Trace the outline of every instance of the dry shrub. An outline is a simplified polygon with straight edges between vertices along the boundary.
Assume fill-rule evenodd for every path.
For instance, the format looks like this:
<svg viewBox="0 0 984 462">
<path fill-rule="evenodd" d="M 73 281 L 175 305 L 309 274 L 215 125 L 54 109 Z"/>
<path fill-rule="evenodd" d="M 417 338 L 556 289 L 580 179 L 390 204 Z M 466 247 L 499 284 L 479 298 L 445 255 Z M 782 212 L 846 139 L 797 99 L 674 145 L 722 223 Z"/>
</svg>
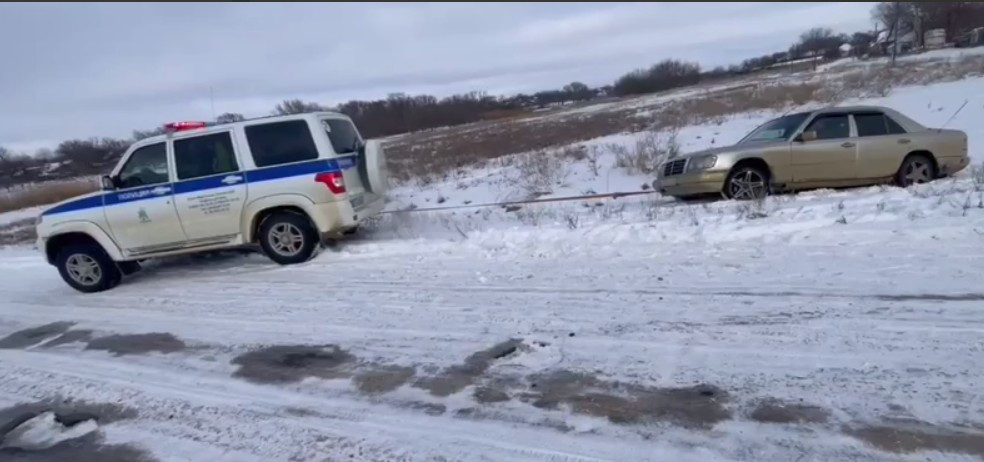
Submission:
<svg viewBox="0 0 984 462">
<path fill-rule="evenodd" d="M 77 196 L 98 190 L 99 184 L 94 180 L 69 180 L 26 185 L 15 188 L 11 188 L 0 192 L 0 213 L 59 202 Z"/>
<path fill-rule="evenodd" d="M 571 172 L 571 163 L 566 159 L 565 150 L 545 150 L 526 154 L 516 155 L 515 160 L 515 165 L 517 172 L 516 184 L 530 197 L 534 197 L 552 192 L 554 186 L 562 185 Z"/>
<path fill-rule="evenodd" d="M 620 168 L 624 168 L 631 174 L 654 174 L 661 163 L 680 154 L 681 148 L 677 140 L 677 132 L 671 132 L 666 135 L 651 130 L 637 140 L 635 146 L 631 149 L 618 145 L 610 145 L 610 149 L 614 152 L 616 159 L 615 165 Z"/>
<path fill-rule="evenodd" d="M 1 225 L 0 226 L 0 245 L 7 245 L 24 244 L 34 242 L 36 238 L 35 218 L 28 218 Z"/>
<path fill-rule="evenodd" d="M 971 166 L 971 177 L 974 183 L 975 191 L 984 191 L 984 162 L 980 163 L 980 164 Z"/>
<path fill-rule="evenodd" d="M 598 177 L 600 174 L 600 166 L 599 162 L 601 154 L 601 149 L 597 146 L 592 146 L 591 149 L 586 151 L 586 159 L 590 170 L 594 177 Z"/>
</svg>

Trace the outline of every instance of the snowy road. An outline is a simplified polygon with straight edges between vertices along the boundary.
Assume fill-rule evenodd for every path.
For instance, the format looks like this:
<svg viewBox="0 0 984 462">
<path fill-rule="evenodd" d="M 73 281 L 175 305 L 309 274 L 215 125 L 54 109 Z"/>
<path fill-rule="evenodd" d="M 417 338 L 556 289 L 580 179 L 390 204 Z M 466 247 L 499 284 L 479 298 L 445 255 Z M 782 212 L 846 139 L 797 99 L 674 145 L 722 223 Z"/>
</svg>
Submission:
<svg viewBox="0 0 984 462">
<path fill-rule="evenodd" d="M 851 224 L 789 225 L 780 212 L 751 224 L 733 239 L 668 239 L 666 233 L 683 225 L 601 227 L 584 230 L 518 228 L 474 233 L 468 239 L 356 240 L 298 267 L 279 267 L 256 255 L 161 261 L 107 294 L 74 294 L 33 251 L 18 247 L 0 251 L 0 407 L 60 398 L 113 408 L 127 417 L 102 421 L 100 441 L 88 449 L 109 459 L 127 447 L 160 461 L 393 460 L 748 460 L 978 460 L 984 456 L 984 402 L 979 396 L 984 374 L 984 288 L 980 277 L 984 255 L 984 214 L 979 210 L 926 211 L 920 220 L 902 208 L 891 218 L 861 220 L 861 210 L 875 209 L 875 192 L 828 213 L 852 215 Z M 886 193 L 888 207 L 911 203 L 905 191 Z M 802 218 L 811 205 L 785 204 Z"/>
</svg>

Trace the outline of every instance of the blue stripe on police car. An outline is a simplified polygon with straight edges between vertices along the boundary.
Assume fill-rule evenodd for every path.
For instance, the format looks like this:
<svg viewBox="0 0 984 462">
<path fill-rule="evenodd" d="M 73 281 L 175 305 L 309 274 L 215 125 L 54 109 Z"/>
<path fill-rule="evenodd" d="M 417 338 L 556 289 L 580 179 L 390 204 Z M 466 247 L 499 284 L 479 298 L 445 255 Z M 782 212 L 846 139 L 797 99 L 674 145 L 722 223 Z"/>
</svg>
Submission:
<svg viewBox="0 0 984 462">
<path fill-rule="evenodd" d="M 310 174 L 338 171 L 355 167 L 357 163 L 355 155 L 333 159 L 320 159 L 312 161 L 264 168 L 243 172 L 231 172 L 227 175 L 222 175 L 151 186 L 122 192 L 106 193 L 65 203 L 44 211 L 42 216 L 126 203 L 161 197 L 172 192 L 173 186 L 173 194 L 182 194 L 230 186 L 225 180 L 230 175 L 243 175 L 245 179 L 244 183 L 268 181 Z"/>
</svg>

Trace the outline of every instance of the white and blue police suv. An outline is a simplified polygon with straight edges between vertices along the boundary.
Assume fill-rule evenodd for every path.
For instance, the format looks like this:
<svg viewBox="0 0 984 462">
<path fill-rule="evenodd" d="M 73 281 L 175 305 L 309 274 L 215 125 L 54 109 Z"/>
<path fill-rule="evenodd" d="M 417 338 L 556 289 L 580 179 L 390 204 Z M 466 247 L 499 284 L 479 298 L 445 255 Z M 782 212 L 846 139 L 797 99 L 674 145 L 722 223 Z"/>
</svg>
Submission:
<svg viewBox="0 0 984 462">
<path fill-rule="evenodd" d="M 350 118 L 340 113 L 320 112 L 258 119 L 215 125 L 199 122 L 182 122 L 165 125 L 166 134 L 138 141 L 128 149 L 110 175 L 103 177 L 101 191 L 59 203 L 42 212 L 37 226 L 39 247 L 69 285 L 83 293 L 108 290 L 120 282 L 123 275 L 137 270 L 143 259 L 259 244 L 266 255 L 280 265 L 304 262 L 317 252 L 320 242 L 355 229 L 362 221 L 381 212 L 388 182 L 383 151 L 378 141 L 364 142 Z"/>
</svg>

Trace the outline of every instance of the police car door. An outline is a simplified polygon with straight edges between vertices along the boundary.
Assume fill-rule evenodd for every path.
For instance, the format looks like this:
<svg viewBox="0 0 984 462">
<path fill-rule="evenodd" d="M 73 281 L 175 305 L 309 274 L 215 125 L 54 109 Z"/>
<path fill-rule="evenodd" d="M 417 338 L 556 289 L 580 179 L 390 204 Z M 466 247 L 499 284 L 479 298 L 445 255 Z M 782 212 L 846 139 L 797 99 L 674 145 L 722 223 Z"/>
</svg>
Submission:
<svg viewBox="0 0 984 462">
<path fill-rule="evenodd" d="M 167 250 L 182 246 L 186 239 L 177 215 L 173 199 L 170 170 L 165 141 L 137 148 L 114 175 L 115 190 L 104 194 L 104 212 L 114 239 L 128 257 Z"/>
<path fill-rule="evenodd" d="M 175 199 L 180 220 L 191 245 L 206 245 L 229 242 L 239 238 L 242 213 L 247 191 L 245 174 L 241 171 L 231 131 L 174 137 L 173 144 L 174 159 L 176 168 Z"/>
</svg>

